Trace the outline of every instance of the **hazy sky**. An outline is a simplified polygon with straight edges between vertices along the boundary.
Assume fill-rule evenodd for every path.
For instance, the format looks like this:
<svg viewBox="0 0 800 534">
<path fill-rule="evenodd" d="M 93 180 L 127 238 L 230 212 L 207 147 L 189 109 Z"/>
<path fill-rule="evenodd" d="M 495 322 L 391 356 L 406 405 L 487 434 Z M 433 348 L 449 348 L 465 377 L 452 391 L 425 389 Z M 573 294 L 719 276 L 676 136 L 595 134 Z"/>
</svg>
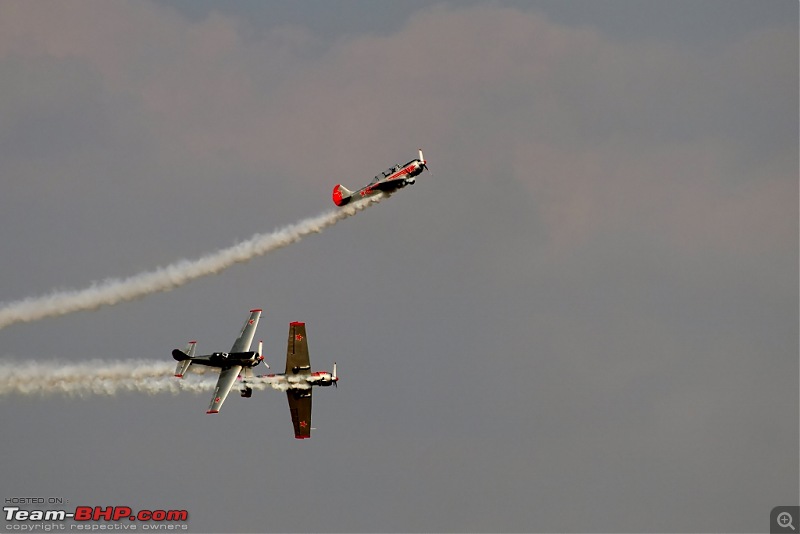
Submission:
<svg viewBox="0 0 800 534">
<path fill-rule="evenodd" d="M 76 505 L 189 510 L 191 531 L 500 532 L 765 532 L 771 507 L 798 503 L 798 2 L 792 1 L 291 2 L 119 1 L 30 2 L 0 1 L 0 303 L 148 271 L 184 258 L 192 259 L 330 209 L 332 185 L 361 186 L 386 167 L 412 159 L 422 146 L 431 169 L 411 188 L 296 244 L 164 294 L 0 330 L 0 362 L 171 359 L 170 351 L 196 338 L 200 352 L 229 349 L 251 307 L 265 309 L 257 335 L 274 367 L 283 367 L 288 322 L 306 321 L 313 367 L 339 366 L 340 388 L 315 390 L 313 439 L 296 441 L 284 394 L 268 390 L 245 400 L 232 393 L 218 417 L 204 414 L 210 395 L 0 396 L 3 427 L 0 497 L 61 497 Z"/>
</svg>

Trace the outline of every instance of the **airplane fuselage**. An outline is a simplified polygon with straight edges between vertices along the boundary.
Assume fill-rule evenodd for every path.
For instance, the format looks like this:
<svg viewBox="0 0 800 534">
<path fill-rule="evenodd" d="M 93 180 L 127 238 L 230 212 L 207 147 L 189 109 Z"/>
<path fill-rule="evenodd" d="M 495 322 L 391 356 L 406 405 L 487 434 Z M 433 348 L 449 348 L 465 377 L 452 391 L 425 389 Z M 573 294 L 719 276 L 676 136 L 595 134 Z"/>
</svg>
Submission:
<svg viewBox="0 0 800 534">
<path fill-rule="evenodd" d="M 339 378 L 326 371 L 320 371 L 305 375 L 296 375 L 276 374 L 260 375 L 256 378 L 267 379 L 270 383 L 280 385 L 285 384 L 288 389 L 307 389 L 313 386 L 329 387 L 337 382 Z"/>
<path fill-rule="evenodd" d="M 408 180 L 422 173 L 424 163 L 416 158 L 402 166 L 395 167 L 395 172 L 388 176 L 379 180 L 379 182 L 390 182 L 405 177 L 406 183 L 413 183 L 413 180 Z"/>
<path fill-rule="evenodd" d="M 415 177 L 422 173 L 428 166 L 420 149 L 418 159 L 412 160 L 403 165 L 397 165 L 388 169 L 382 173 L 375 176 L 373 180 L 366 186 L 354 192 L 350 191 L 339 183 L 335 186 L 332 193 L 333 202 L 338 206 L 344 206 L 352 201 L 369 197 L 382 193 L 390 194 L 408 185 L 416 183 Z"/>
<path fill-rule="evenodd" d="M 249 352 L 233 353 L 217 352 L 212 354 L 209 358 L 210 362 L 218 364 L 218 366 L 240 365 L 244 367 L 254 367 L 260 363 L 259 354 L 254 351 L 247 351 Z"/>
<path fill-rule="evenodd" d="M 251 397 L 254 389 L 269 385 L 285 391 L 288 402 L 296 439 L 311 438 L 312 387 L 338 385 L 337 364 L 333 364 L 332 372 L 322 371 L 312 372 L 311 368 L 305 322 L 290 322 L 287 340 L 286 364 L 284 373 L 255 376 L 252 369 L 264 361 L 261 340 L 258 345 L 258 351 L 249 351 L 262 309 L 253 309 L 229 352 L 216 352 L 201 356 L 194 356 L 197 341 L 190 341 L 184 350 L 173 349 L 172 356 L 178 363 L 175 373 L 175 377 L 182 378 L 193 363 L 220 369 L 219 374 L 207 413 L 217 414 L 235 383 L 242 397 Z"/>
<path fill-rule="evenodd" d="M 228 353 L 224 352 L 216 352 L 206 356 L 190 357 L 180 350 L 176 349 L 172 352 L 174 358 L 178 361 L 191 359 L 192 363 L 212 367 L 223 368 L 235 366 L 249 367 L 250 368 L 257 366 L 262 360 L 258 352 L 253 351 Z"/>
</svg>

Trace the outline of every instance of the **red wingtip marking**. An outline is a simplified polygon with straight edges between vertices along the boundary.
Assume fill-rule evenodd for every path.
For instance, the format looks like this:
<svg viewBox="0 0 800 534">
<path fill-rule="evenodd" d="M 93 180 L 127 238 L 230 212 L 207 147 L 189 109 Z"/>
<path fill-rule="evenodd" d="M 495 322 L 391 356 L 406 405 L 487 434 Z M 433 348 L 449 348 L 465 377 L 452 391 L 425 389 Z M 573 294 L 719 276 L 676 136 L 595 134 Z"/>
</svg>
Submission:
<svg viewBox="0 0 800 534">
<path fill-rule="evenodd" d="M 307 439 L 311 437 L 312 436 L 297 435 L 296 434 L 295 439 Z"/>
<path fill-rule="evenodd" d="M 261 312 L 264 310 L 260 309 L 253 309 L 249 311 L 252 313 L 259 312 Z"/>
<path fill-rule="evenodd" d="M 303 322 L 294 322 L 290 323 L 290 326 L 303 326 L 306 324 Z"/>
<path fill-rule="evenodd" d="M 182 374 L 176 374 L 173 376 L 180 378 L 184 377 L 183 376 Z"/>
<path fill-rule="evenodd" d="M 187 343 L 191 344 L 195 344 L 198 342 L 195 340 L 193 340 Z"/>
<path fill-rule="evenodd" d="M 220 412 L 217 410 L 210 410 L 205 413 L 210 414 L 216 414 Z"/>
</svg>

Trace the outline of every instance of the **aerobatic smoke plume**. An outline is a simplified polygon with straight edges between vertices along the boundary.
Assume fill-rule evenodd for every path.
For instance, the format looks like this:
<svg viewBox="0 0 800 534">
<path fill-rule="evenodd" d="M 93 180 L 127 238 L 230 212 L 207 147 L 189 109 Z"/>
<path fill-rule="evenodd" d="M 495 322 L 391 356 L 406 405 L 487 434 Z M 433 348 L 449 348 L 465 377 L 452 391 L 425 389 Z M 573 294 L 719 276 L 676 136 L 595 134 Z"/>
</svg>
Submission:
<svg viewBox="0 0 800 534">
<path fill-rule="evenodd" d="M 168 393 L 177 394 L 183 391 L 198 393 L 213 391 L 217 378 L 218 369 L 211 369 L 201 366 L 194 366 L 184 379 L 173 377 L 174 364 L 168 361 L 150 360 L 126 360 L 116 361 L 90 360 L 78 363 L 53 362 L 49 363 L 0 363 L 0 396 L 9 395 L 41 396 L 62 395 L 71 397 L 112 396 L 127 392 L 151 394 Z M 255 390 L 274 389 L 285 392 L 289 384 L 283 377 L 257 377 L 248 380 L 247 386 Z M 307 385 L 293 384 L 292 387 L 304 389 Z M 234 390 L 242 387 L 235 385 Z"/>
<path fill-rule="evenodd" d="M 0 329 L 15 323 L 36 321 L 44 318 L 59 316 L 78 311 L 94 309 L 140 298 L 153 293 L 170 291 L 195 279 L 219 273 L 236 264 L 245 262 L 296 242 L 309 234 L 318 233 L 340 221 L 348 218 L 372 204 L 380 201 L 385 196 L 381 194 L 276 230 L 268 234 L 257 234 L 245 241 L 194 260 L 181 260 L 165 267 L 135 275 L 125 279 L 108 279 L 81 290 L 60 291 L 40 297 L 33 297 L 0 305 Z"/>
</svg>

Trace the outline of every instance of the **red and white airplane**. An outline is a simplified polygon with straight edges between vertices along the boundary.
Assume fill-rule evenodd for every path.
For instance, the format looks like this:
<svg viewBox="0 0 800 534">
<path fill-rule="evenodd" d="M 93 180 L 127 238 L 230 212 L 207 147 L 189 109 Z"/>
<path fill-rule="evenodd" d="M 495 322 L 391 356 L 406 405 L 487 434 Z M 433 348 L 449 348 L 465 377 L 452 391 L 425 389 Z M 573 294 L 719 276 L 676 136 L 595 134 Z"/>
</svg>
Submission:
<svg viewBox="0 0 800 534">
<path fill-rule="evenodd" d="M 423 170 L 428 168 L 421 149 L 419 149 L 419 157 L 402 165 L 397 165 L 388 169 L 382 173 L 375 176 L 373 180 L 366 186 L 354 192 L 349 190 L 338 183 L 333 189 L 332 196 L 333 202 L 338 206 L 344 206 L 354 199 L 356 200 L 373 196 L 382 192 L 392 193 L 401 188 L 415 183 L 415 177 L 421 174 Z"/>
</svg>

